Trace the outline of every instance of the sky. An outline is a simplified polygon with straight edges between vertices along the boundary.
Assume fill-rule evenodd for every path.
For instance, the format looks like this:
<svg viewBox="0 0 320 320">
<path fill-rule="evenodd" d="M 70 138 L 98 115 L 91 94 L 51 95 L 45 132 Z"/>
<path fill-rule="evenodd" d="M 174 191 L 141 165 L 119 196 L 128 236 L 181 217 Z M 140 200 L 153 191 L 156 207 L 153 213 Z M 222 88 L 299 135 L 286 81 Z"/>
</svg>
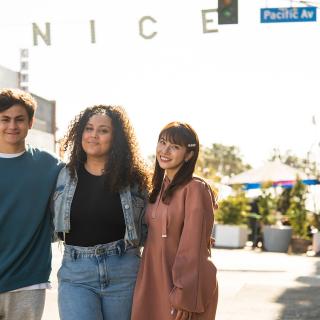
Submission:
<svg viewBox="0 0 320 320">
<path fill-rule="evenodd" d="M 0 65 L 19 71 L 19 48 L 29 48 L 29 90 L 45 98 L 57 101 L 57 112 L 58 138 L 63 136 L 70 121 L 83 109 L 94 104 L 109 104 L 122 105 L 127 111 L 136 131 L 142 153 L 146 157 L 154 152 L 158 133 L 164 125 L 173 120 L 185 121 L 191 124 L 199 134 L 200 142 L 206 146 L 216 143 L 238 146 L 245 161 L 253 166 L 263 165 L 275 147 L 284 152 L 289 149 L 298 156 L 305 157 L 308 152 L 319 159 L 320 124 L 319 89 L 320 62 L 320 16 L 317 22 L 260 24 L 260 7 L 284 7 L 300 5 L 295 1 L 279 0 L 239 0 L 239 23 L 235 25 L 218 25 L 216 12 L 206 15 L 208 29 L 218 29 L 218 32 L 203 33 L 202 10 L 217 9 L 217 0 L 104 0 L 70 0 L 66 1 L 32 0 L 0 0 L 1 8 L 0 36 L 2 40 L 0 55 Z M 51 22 L 51 46 L 46 46 L 40 38 L 38 46 L 32 44 L 32 21 L 44 30 L 44 22 Z M 148 40 L 139 36 L 139 20 L 146 15 L 152 17 L 156 22 L 146 21 L 145 33 L 158 32 L 154 38 Z M 95 20 L 96 43 L 90 43 L 90 20 Z M 320 6 L 320 0 L 312 0 L 316 3 Z M 316 125 L 311 121 L 315 115 Z"/>
</svg>

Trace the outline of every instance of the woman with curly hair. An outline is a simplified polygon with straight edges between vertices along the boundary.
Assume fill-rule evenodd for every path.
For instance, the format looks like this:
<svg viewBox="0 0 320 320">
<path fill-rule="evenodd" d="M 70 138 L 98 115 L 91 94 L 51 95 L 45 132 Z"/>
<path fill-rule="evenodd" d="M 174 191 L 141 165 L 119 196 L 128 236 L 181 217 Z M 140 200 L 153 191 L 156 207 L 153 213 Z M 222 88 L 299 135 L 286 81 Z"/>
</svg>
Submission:
<svg viewBox="0 0 320 320">
<path fill-rule="evenodd" d="M 210 241 L 214 218 L 215 198 L 209 185 L 203 180 L 193 175 L 199 151 L 199 141 L 196 133 L 189 124 L 178 122 L 172 122 L 165 126 L 159 135 L 156 151 L 156 162 L 152 182 L 152 188 L 145 218 L 148 228 L 148 236 L 144 248 L 141 266 L 138 274 L 133 303 L 132 320 L 214 320 L 217 306 L 218 290 L 216 275 L 216 269 L 210 258 L 211 254 L 211 246 Z"/>
<path fill-rule="evenodd" d="M 77 116 L 70 126 L 65 140 L 64 149 L 70 152 L 70 160 L 59 174 L 53 198 L 54 224 L 55 232 L 63 239 L 65 248 L 62 265 L 58 272 L 58 300 L 60 319 L 65 320 L 130 320 L 132 297 L 140 260 L 140 250 L 146 231 L 142 222 L 146 203 L 148 180 L 147 172 L 138 154 L 138 148 L 133 129 L 125 112 L 121 107 L 98 105 L 86 109 Z"/>
</svg>

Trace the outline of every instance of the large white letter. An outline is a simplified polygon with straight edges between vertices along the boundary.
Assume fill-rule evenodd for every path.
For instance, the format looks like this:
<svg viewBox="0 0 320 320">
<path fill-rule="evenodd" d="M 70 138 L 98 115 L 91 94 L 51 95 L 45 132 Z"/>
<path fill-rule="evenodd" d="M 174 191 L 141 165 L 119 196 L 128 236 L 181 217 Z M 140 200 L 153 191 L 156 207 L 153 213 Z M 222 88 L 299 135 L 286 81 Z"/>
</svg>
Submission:
<svg viewBox="0 0 320 320">
<path fill-rule="evenodd" d="M 218 11 L 217 9 L 208 9 L 206 10 L 202 10 L 202 19 L 203 29 L 203 33 L 209 33 L 218 32 L 218 29 L 211 29 L 207 28 L 207 23 L 211 23 L 215 21 L 212 19 L 207 19 L 206 15 L 209 13 L 219 12 Z"/>
<path fill-rule="evenodd" d="M 33 42 L 34 46 L 37 46 L 38 44 L 38 36 L 40 36 L 45 43 L 45 44 L 49 46 L 51 45 L 50 28 L 50 23 L 46 23 L 46 30 L 44 34 L 42 31 L 41 31 L 36 23 L 34 23 L 32 24 L 33 28 Z"/>
<path fill-rule="evenodd" d="M 143 25 L 146 20 L 148 20 L 154 23 L 158 23 L 157 22 L 153 17 L 149 16 L 145 16 L 141 18 L 139 22 L 139 32 L 140 36 L 141 36 L 146 39 L 151 39 L 156 36 L 157 32 L 153 32 L 148 35 L 145 34 L 143 29 Z"/>
<path fill-rule="evenodd" d="M 95 22 L 94 20 L 90 20 L 90 31 L 91 39 L 91 43 L 96 43 L 95 28 Z"/>
</svg>

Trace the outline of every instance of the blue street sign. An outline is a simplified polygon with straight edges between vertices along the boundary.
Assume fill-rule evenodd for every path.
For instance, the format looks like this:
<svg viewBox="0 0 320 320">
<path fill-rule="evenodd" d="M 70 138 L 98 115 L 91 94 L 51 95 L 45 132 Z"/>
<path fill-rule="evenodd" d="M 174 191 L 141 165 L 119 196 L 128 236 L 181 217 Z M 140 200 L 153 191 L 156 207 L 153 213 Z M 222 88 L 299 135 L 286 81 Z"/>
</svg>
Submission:
<svg viewBox="0 0 320 320">
<path fill-rule="evenodd" d="M 290 7 L 288 8 L 265 8 L 261 9 L 260 22 L 263 23 L 270 23 L 291 22 L 308 22 L 317 20 L 317 7 Z"/>
</svg>

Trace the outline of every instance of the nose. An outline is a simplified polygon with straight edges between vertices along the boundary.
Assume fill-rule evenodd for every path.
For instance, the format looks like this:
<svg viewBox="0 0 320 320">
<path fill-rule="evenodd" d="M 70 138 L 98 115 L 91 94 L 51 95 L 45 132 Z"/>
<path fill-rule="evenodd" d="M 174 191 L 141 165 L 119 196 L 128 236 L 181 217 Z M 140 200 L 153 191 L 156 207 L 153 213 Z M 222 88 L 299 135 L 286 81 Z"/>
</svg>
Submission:
<svg viewBox="0 0 320 320">
<path fill-rule="evenodd" d="M 9 129 L 16 129 L 17 127 L 17 122 L 13 119 L 9 121 L 9 126 L 8 124 Z"/>
<path fill-rule="evenodd" d="M 172 147 L 170 145 L 166 145 L 165 147 L 164 145 L 163 152 L 163 153 L 167 154 L 171 152 L 172 151 Z"/>
<path fill-rule="evenodd" d="M 93 137 L 97 137 L 97 130 L 91 130 L 90 135 Z"/>
</svg>

